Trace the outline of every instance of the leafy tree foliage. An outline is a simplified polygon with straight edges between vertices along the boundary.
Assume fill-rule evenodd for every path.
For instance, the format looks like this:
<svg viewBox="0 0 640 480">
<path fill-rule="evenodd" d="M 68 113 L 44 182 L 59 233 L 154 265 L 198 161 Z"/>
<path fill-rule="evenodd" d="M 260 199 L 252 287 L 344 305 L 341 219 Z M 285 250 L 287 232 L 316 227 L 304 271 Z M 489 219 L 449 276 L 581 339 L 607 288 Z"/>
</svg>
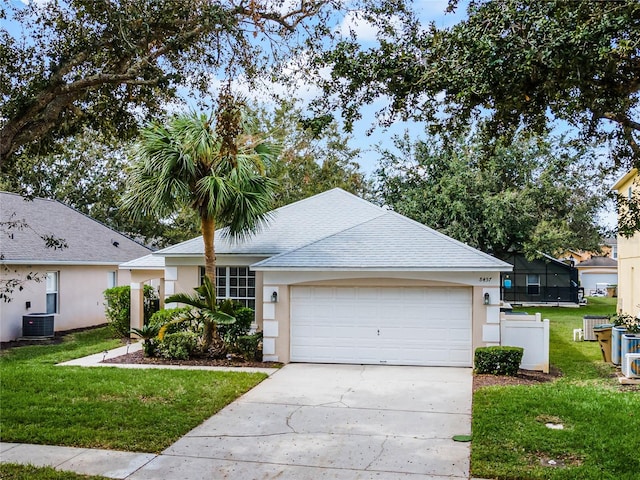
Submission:
<svg viewBox="0 0 640 480">
<path fill-rule="evenodd" d="M 61 145 L 59 152 L 37 157 L 22 155 L 16 157 L 15 168 L 0 178 L 0 190 L 18 193 L 27 197 L 55 199 L 122 233 L 150 246 L 159 248 L 197 236 L 199 231 L 198 217 L 187 209 L 182 209 L 159 222 L 157 218 L 148 215 L 135 218 L 123 211 L 121 197 L 126 187 L 127 173 L 129 163 L 128 152 L 132 144 L 102 137 L 99 133 L 91 130 L 85 130 Z"/>
<path fill-rule="evenodd" d="M 262 131 L 268 132 L 272 141 L 281 146 L 279 154 L 271 160 L 267 167 L 267 175 L 278 183 L 274 204 L 276 207 L 288 204 L 333 188 L 338 187 L 362 197 L 368 196 L 370 189 L 370 185 L 356 160 L 360 152 L 348 146 L 349 138 L 340 132 L 338 125 L 331 116 L 311 119 L 305 118 L 301 110 L 288 101 L 284 101 L 272 112 L 260 108 L 255 114 Z"/>
<path fill-rule="evenodd" d="M 293 59 L 303 59 L 329 48 L 336 30 L 332 28 L 346 7 L 335 0 L 289 2 L 284 0 L 178 0 L 174 1 L 104 0 L 70 0 L 43 2 L 4 2 L 0 10 L 0 168 L 11 168 L 15 153 L 39 154 L 56 146 L 55 140 L 69 137 L 87 126 L 108 136 L 133 138 L 141 121 L 156 116 L 183 86 L 189 91 L 207 92 L 213 78 L 242 76 L 250 80 L 261 76 L 284 79 L 286 72 L 296 72 L 299 65 L 286 63 Z M 409 15 L 402 0 L 359 0 L 349 3 L 349 8 L 360 10 L 375 23 L 392 28 L 394 22 Z M 302 47 L 307 55 L 297 55 Z"/>
<path fill-rule="evenodd" d="M 488 157 L 482 152 L 481 137 L 475 137 L 448 142 L 438 137 L 411 143 L 407 137 L 397 140 L 398 153 L 384 152 L 380 168 L 377 172 L 379 200 L 398 212 L 481 250 L 499 255 L 512 251 L 523 252 L 530 257 L 536 257 L 539 251 L 553 255 L 566 247 L 598 251 L 600 238 L 596 218 L 603 196 L 596 188 L 597 179 L 589 175 L 589 165 L 582 159 L 585 153 L 566 146 L 541 139 L 516 138 L 514 143 L 498 143 L 492 156 Z"/>
<path fill-rule="evenodd" d="M 380 47 L 363 50 L 357 42 L 342 42 L 338 48 L 325 56 L 324 61 L 333 66 L 331 78 L 325 84 L 327 92 L 338 94 L 339 102 L 345 105 L 347 120 L 357 118 L 360 105 L 374 102 L 382 93 L 392 99 L 389 108 L 380 112 L 382 120 L 389 122 L 399 116 L 425 120 L 433 130 L 458 134 L 470 123 L 481 119 L 486 140 L 495 141 L 514 134 L 520 128 L 543 135 L 552 121 L 559 119 L 579 128 L 589 143 L 612 141 L 616 159 L 640 165 L 640 122 L 638 118 L 640 79 L 640 3 L 635 0 L 604 1 L 526 0 L 470 0 L 467 19 L 449 28 L 410 28 L 405 30 L 403 38 L 381 43 Z"/>
</svg>

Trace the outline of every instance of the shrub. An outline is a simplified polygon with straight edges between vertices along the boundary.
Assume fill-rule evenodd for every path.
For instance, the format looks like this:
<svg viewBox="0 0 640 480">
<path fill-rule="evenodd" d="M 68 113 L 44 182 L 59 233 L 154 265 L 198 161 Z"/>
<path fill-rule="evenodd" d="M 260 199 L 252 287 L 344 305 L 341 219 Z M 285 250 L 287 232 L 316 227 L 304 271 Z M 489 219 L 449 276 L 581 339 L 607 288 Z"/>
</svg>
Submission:
<svg viewBox="0 0 640 480">
<path fill-rule="evenodd" d="M 244 335 L 237 337 L 236 344 L 237 351 L 248 361 L 262 361 L 261 348 L 262 332 L 257 332 L 251 335 Z"/>
<path fill-rule="evenodd" d="M 220 310 L 234 317 L 236 322 L 226 325 L 222 324 L 218 326 L 218 331 L 220 336 L 228 347 L 234 350 L 237 345 L 237 339 L 242 336 L 248 335 L 250 329 L 255 317 L 254 310 L 246 307 L 242 304 L 231 300 L 226 300 L 220 304 Z"/>
<path fill-rule="evenodd" d="M 104 291 L 105 302 L 105 315 L 108 321 L 110 327 L 116 336 L 123 337 L 128 337 L 130 332 L 130 286 L 119 286 L 108 289 Z M 144 306 L 145 324 L 157 308 L 157 303 L 158 297 L 154 288 L 149 285 L 144 285 Z"/>
<path fill-rule="evenodd" d="M 156 343 L 156 338 L 159 332 L 161 326 L 158 324 L 144 324 L 140 329 L 136 328 L 131 329 L 131 333 L 138 335 L 139 337 L 143 339 L 144 356 L 151 357 L 155 355 Z"/>
<path fill-rule="evenodd" d="M 190 322 L 174 322 L 174 321 L 187 315 L 191 312 L 191 307 L 179 307 L 179 308 L 159 310 L 151 316 L 149 323 L 160 328 L 165 325 L 169 324 L 166 330 L 166 333 L 176 333 L 180 331 L 189 331 L 194 329 L 195 325 Z M 196 323 L 195 318 L 193 323 Z"/>
<path fill-rule="evenodd" d="M 188 359 L 198 346 L 198 335 L 192 332 L 178 332 L 176 333 L 170 333 L 165 335 L 162 341 L 157 344 L 156 349 L 156 353 L 163 358 L 183 360 Z"/>
<path fill-rule="evenodd" d="M 517 373 L 523 356 L 524 349 L 520 347 L 502 346 L 494 346 L 490 347 L 480 347 L 475 350 L 475 372 L 479 374 L 509 375 L 514 377 Z"/>
<path fill-rule="evenodd" d="M 119 286 L 108 289 L 104 291 L 105 302 L 105 315 L 108 321 L 109 326 L 115 335 L 122 337 L 128 337 L 130 329 L 130 286 Z"/>
</svg>

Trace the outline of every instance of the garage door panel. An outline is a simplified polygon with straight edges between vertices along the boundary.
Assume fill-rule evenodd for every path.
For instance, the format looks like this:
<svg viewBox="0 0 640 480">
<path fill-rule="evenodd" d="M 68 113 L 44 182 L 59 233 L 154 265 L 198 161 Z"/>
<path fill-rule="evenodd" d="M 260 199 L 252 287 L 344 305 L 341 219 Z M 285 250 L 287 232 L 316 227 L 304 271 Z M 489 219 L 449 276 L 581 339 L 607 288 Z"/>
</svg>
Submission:
<svg viewBox="0 0 640 480">
<path fill-rule="evenodd" d="M 425 287 L 308 287 L 291 287 L 291 360 L 305 362 L 395 364 L 408 365 L 438 365 L 471 366 L 471 289 L 450 287 L 443 288 Z"/>
</svg>

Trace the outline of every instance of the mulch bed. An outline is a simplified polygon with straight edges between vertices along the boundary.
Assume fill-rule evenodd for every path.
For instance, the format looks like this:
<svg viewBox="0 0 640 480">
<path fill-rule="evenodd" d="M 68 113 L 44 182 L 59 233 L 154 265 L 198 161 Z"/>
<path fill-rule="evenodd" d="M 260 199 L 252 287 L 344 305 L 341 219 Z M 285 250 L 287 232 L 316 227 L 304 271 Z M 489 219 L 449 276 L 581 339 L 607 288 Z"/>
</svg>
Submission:
<svg viewBox="0 0 640 480">
<path fill-rule="evenodd" d="M 124 355 L 106 360 L 100 363 L 113 364 L 137 364 L 160 365 L 208 366 L 243 367 L 277 368 L 283 365 L 281 363 L 271 362 L 246 361 L 236 357 L 220 359 L 206 358 L 194 358 L 186 360 L 167 359 L 156 357 L 144 357 L 144 351 L 141 350 Z"/>
<path fill-rule="evenodd" d="M 517 376 L 479 374 L 474 374 L 473 381 L 473 392 L 483 387 L 494 386 L 531 385 L 543 383 L 551 382 L 562 375 L 557 369 L 551 367 L 549 374 L 537 371 L 525 370 L 519 370 Z"/>
</svg>

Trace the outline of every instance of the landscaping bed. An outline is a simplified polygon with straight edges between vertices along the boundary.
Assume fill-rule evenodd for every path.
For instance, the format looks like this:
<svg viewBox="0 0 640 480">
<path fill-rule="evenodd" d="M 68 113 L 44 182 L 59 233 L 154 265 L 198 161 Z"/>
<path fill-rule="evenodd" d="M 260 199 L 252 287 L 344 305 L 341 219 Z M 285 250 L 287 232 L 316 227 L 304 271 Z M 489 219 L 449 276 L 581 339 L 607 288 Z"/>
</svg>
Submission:
<svg viewBox="0 0 640 480">
<path fill-rule="evenodd" d="M 161 365 L 205 366 L 243 367 L 280 368 L 283 364 L 275 362 L 268 362 L 248 361 L 236 356 L 230 356 L 230 358 L 217 359 L 211 358 L 191 358 L 186 360 L 170 359 L 159 357 L 145 357 L 144 352 L 142 350 L 105 360 L 100 363 L 115 364 L 138 364 Z"/>
</svg>

